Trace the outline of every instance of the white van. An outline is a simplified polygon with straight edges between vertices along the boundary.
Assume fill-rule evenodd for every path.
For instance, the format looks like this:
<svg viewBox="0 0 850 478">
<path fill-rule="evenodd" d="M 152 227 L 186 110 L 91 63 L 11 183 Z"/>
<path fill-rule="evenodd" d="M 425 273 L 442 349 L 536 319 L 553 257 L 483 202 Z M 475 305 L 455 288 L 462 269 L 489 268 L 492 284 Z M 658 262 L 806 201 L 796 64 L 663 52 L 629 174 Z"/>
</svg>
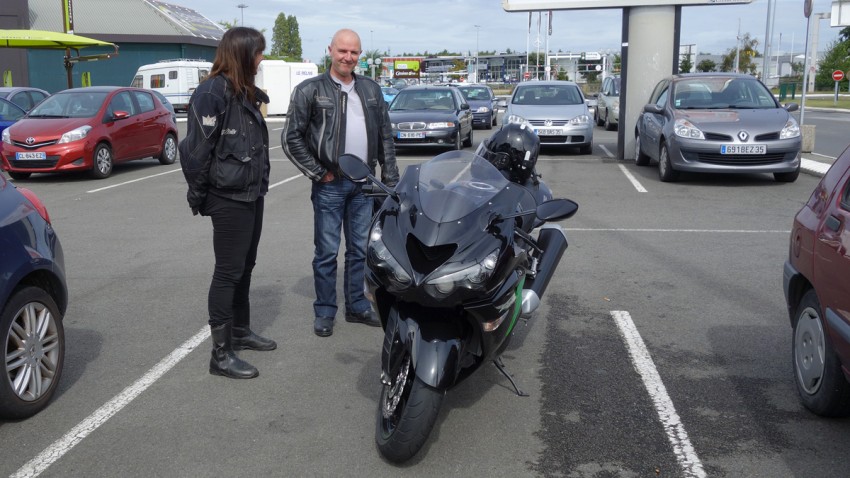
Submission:
<svg viewBox="0 0 850 478">
<path fill-rule="evenodd" d="M 305 79 L 317 76 L 318 72 L 318 66 L 312 63 L 295 63 L 278 60 L 261 60 L 255 80 L 256 86 L 266 91 L 270 99 L 266 113 L 268 115 L 285 115 L 288 110 L 291 94 L 295 86 Z"/>
<path fill-rule="evenodd" d="M 175 60 L 163 60 L 157 63 L 141 66 L 134 77 L 131 86 L 154 90 L 164 95 L 172 104 L 175 110 L 182 111 L 187 109 L 190 97 L 200 82 L 208 76 L 213 64 L 207 60 L 177 59 Z"/>
</svg>

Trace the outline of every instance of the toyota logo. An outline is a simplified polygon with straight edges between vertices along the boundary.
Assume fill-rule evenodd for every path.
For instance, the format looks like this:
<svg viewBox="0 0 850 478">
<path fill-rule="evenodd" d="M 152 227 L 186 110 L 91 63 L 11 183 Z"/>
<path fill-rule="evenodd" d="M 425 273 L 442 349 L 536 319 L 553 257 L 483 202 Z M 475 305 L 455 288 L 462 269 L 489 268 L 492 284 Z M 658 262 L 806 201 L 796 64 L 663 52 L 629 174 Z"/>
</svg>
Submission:
<svg viewBox="0 0 850 478">
<path fill-rule="evenodd" d="M 745 131 L 741 130 L 743 131 L 739 131 L 738 136 L 738 137 L 742 142 L 746 142 L 749 136 L 749 134 Z"/>
<path fill-rule="evenodd" d="M 553 125 L 553 121 L 549 119 L 546 119 L 544 123 L 545 126 L 549 127 Z"/>
<path fill-rule="evenodd" d="M 31 145 L 35 143 L 35 138 L 33 137 L 29 137 L 25 140 L 28 145 Z"/>
</svg>

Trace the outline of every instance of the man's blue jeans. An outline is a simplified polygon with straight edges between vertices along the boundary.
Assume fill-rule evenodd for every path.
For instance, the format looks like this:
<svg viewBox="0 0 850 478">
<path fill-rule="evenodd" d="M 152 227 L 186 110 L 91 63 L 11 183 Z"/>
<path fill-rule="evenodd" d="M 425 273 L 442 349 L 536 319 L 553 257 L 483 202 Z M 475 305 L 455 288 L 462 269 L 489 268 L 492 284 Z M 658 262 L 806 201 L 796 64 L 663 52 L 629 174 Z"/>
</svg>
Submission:
<svg viewBox="0 0 850 478">
<path fill-rule="evenodd" d="M 311 199 L 314 211 L 314 242 L 315 250 L 313 264 L 314 283 L 317 298 L 314 304 L 315 317 L 334 317 L 337 311 L 336 284 L 337 258 L 339 250 L 342 230 L 345 236 L 344 287 L 345 307 L 346 313 L 361 313 L 372 308 L 364 295 L 365 263 L 365 253 L 368 233 L 372 215 L 372 200 L 363 194 L 360 185 L 347 179 L 338 177 L 327 183 L 314 182 L 312 186 Z"/>
</svg>

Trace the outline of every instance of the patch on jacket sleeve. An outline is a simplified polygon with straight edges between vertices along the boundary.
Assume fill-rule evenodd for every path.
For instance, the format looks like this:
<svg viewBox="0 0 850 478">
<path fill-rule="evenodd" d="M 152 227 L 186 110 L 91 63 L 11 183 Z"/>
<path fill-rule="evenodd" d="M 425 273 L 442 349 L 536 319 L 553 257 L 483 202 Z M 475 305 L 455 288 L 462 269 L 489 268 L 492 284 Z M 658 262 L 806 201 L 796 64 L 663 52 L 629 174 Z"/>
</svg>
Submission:
<svg viewBox="0 0 850 478">
<path fill-rule="evenodd" d="M 207 127 L 215 127 L 216 125 L 216 117 L 214 116 L 202 116 L 202 126 Z"/>
</svg>

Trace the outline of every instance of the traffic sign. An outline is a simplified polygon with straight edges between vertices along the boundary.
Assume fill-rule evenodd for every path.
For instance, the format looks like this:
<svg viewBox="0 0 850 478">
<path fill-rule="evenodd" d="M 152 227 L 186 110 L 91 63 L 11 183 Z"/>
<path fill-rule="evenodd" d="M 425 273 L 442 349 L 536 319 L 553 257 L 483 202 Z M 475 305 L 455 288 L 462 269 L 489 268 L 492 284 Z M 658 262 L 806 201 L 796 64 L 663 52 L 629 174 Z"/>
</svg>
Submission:
<svg viewBox="0 0 850 478">
<path fill-rule="evenodd" d="M 839 70 L 835 70 L 832 74 L 832 77 L 834 81 L 838 82 L 843 80 L 845 76 L 843 71 Z"/>
</svg>

